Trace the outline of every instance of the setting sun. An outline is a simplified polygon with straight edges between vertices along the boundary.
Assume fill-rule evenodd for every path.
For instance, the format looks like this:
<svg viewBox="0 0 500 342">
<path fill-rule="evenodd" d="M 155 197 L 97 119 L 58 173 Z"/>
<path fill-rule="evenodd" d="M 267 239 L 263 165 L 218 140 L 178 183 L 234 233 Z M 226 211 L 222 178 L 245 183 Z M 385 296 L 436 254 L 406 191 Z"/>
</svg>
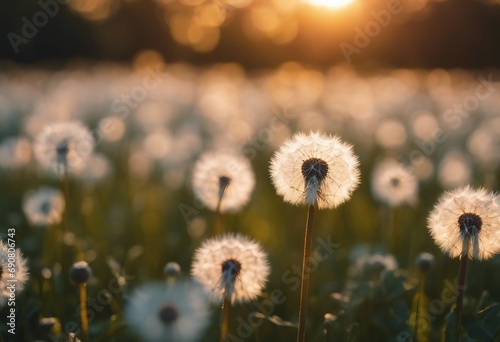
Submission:
<svg viewBox="0 0 500 342">
<path fill-rule="evenodd" d="M 304 0 L 305 2 L 315 6 L 321 7 L 332 8 L 332 9 L 341 8 L 347 6 L 353 2 L 355 1 L 353 0 Z"/>
</svg>

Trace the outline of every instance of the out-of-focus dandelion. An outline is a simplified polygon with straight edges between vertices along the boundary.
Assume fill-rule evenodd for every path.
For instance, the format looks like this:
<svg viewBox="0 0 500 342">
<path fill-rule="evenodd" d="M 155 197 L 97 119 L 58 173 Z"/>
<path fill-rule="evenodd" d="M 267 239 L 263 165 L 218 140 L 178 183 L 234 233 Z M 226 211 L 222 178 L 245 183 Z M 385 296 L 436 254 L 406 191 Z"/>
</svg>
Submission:
<svg viewBox="0 0 500 342">
<path fill-rule="evenodd" d="M 214 233 L 222 233 L 222 229 L 219 219 L 220 213 L 229 212 L 235 212 L 241 209 L 249 201 L 255 185 L 255 177 L 250 162 L 243 156 L 233 151 L 227 151 L 223 152 L 208 152 L 202 155 L 195 165 L 193 172 L 193 189 L 196 197 L 200 199 L 204 205 L 215 212 Z"/>
<path fill-rule="evenodd" d="M 387 203 L 391 207 L 397 207 L 405 203 L 410 204 L 415 203 L 417 196 L 417 191 L 418 183 L 416 178 L 412 172 L 396 161 L 391 159 L 386 159 L 377 164 L 374 169 L 372 176 L 372 192 L 376 198 L 383 202 Z"/>
<path fill-rule="evenodd" d="M 164 270 L 164 274 L 167 280 L 167 284 L 173 284 L 179 276 L 181 273 L 181 268 L 179 264 L 175 262 L 169 262 L 165 265 Z"/>
<path fill-rule="evenodd" d="M 0 240 L 0 308 L 6 305 L 7 301 L 12 298 L 14 298 L 24 290 L 25 285 L 28 280 L 29 276 L 27 261 L 23 256 L 20 250 Z M 16 285 L 13 288 L 15 292 L 12 292 L 12 285 Z"/>
<path fill-rule="evenodd" d="M 205 292 L 201 289 L 199 284 L 192 282 L 179 282 L 169 286 L 163 283 L 146 284 L 137 289 L 130 295 L 130 299 L 125 309 L 125 321 L 132 331 L 138 335 L 143 341 L 154 342 L 172 341 L 181 342 L 191 342 L 199 340 L 201 335 L 208 324 L 208 299 Z"/>
<path fill-rule="evenodd" d="M 85 181 L 95 183 L 99 183 L 103 181 L 111 174 L 112 170 L 111 163 L 107 157 L 99 153 L 93 153 L 89 158 L 87 163 L 83 167 L 83 168 L 76 172 L 75 176 L 79 179 Z"/>
<path fill-rule="evenodd" d="M 304 251 L 302 269 L 298 336 L 297 341 L 305 341 L 305 326 L 307 314 L 307 307 L 309 280 L 309 273 L 306 269 L 311 253 L 312 245 L 312 230 L 315 206 L 320 209 L 327 208 L 334 208 L 348 200 L 359 183 L 358 159 L 352 151 L 352 146 L 345 143 L 335 136 L 329 136 L 315 132 L 307 134 L 299 133 L 293 136 L 291 140 L 284 143 L 274 155 L 271 161 L 270 171 L 272 180 L 278 194 L 282 196 L 285 201 L 296 205 L 303 204 L 308 205 L 308 212 L 304 242 Z"/>
<path fill-rule="evenodd" d="M 267 280 L 270 270 L 266 254 L 258 243 L 246 237 L 239 235 L 226 234 L 205 241 L 200 248 L 196 250 L 191 270 L 192 276 L 210 291 L 212 300 L 223 303 L 223 315 L 221 329 L 221 341 L 223 341 L 228 328 L 229 310 L 231 305 L 235 302 L 244 302 L 252 300 L 259 296 Z"/>
<path fill-rule="evenodd" d="M 358 258 L 353 266 L 349 272 L 351 277 L 355 278 L 359 281 L 367 281 L 378 280 L 383 273 L 396 270 L 398 268 L 398 264 L 396 258 L 391 254 L 386 254 L 377 253 L 373 254 L 362 255 Z"/>
<path fill-rule="evenodd" d="M 217 210 L 218 206 L 221 213 L 238 211 L 247 204 L 253 191 L 255 183 L 255 177 L 249 160 L 235 152 L 207 152 L 201 156 L 194 166 L 193 175 L 193 189 L 197 197 L 211 210 Z"/>
<path fill-rule="evenodd" d="M 45 226 L 57 224 L 61 222 L 65 206 L 65 201 L 62 192 L 57 189 L 50 187 L 41 187 L 36 190 L 32 190 L 26 193 L 23 199 L 23 210 L 30 224 L 34 226 Z"/>
<path fill-rule="evenodd" d="M 469 159 L 465 154 L 459 151 L 453 150 L 454 151 L 447 152 L 439 164 L 438 171 L 438 179 L 443 187 L 447 189 L 452 189 L 463 186 L 471 180 L 472 172 L 473 168 Z"/>
<path fill-rule="evenodd" d="M 25 166 L 30 162 L 31 158 L 31 146 L 29 142 L 26 138 L 16 137 L 10 137 L 3 140 L 0 144 L 0 167 L 9 170 L 15 170 L 21 168 Z"/>
<path fill-rule="evenodd" d="M 49 171 L 53 171 L 59 176 L 66 176 L 67 173 L 77 171 L 83 168 L 88 158 L 92 153 L 95 143 L 91 133 L 82 123 L 75 121 L 70 122 L 62 122 L 49 125 L 44 128 L 40 134 L 36 137 L 33 149 L 35 157 L 42 167 Z"/>
<path fill-rule="evenodd" d="M 79 286 L 80 310 L 80 314 L 83 334 L 87 338 L 84 340 L 89 341 L 88 317 L 87 314 L 87 305 L 86 284 L 91 274 L 91 270 L 86 261 L 80 261 L 73 264 L 70 270 L 70 278 L 73 282 Z"/>
<path fill-rule="evenodd" d="M 457 326 L 456 337 L 458 342 L 461 326 L 461 313 L 464 291 L 465 275 L 468 258 L 473 259 L 485 260 L 500 252 L 500 200 L 499 196 L 483 188 L 475 189 L 467 186 L 444 193 L 428 216 L 428 228 L 431 235 L 438 246 L 452 257 L 460 257 L 460 265 L 457 302 L 455 311 L 457 316 Z"/>
<path fill-rule="evenodd" d="M 417 201 L 418 183 L 414 174 L 408 169 L 400 163 L 393 159 L 388 158 L 381 161 L 375 166 L 372 175 L 371 189 L 374 197 L 388 206 L 382 212 L 386 212 L 387 218 L 381 221 L 388 222 L 380 227 L 384 231 L 379 235 L 382 239 L 385 237 L 385 245 L 393 252 L 396 244 L 395 241 L 399 240 L 403 237 L 398 236 L 399 231 L 395 229 L 395 224 L 396 216 L 395 214 L 396 208 L 404 204 L 415 204 Z"/>
</svg>

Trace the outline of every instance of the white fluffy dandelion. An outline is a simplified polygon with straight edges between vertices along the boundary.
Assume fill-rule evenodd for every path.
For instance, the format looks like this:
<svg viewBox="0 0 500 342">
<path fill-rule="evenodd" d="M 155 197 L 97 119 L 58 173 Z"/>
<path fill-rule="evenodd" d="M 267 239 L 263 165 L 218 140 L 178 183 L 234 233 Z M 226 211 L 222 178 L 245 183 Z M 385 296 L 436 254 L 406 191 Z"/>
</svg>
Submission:
<svg viewBox="0 0 500 342">
<path fill-rule="evenodd" d="M 278 194 L 282 196 L 286 202 L 296 205 L 300 204 L 315 205 L 320 209 L 325 208 L 334 208 L 346 201 L 359 184 L 359 178 L 358 159 L 354 154 L 351 146 L 343 142 L 337 136 L 328 136 L 314 131 L 308 134 L 298 133 L 293 138 L 282 145 L 272 158 L 270 169 L 273 183 Z"/>
<path fill-rule="evenodd" d="M 268 263 L 266 254 L 258 243 L 246 237 L 239 235 L 226 234 L 205 241 L 195 252 L 191 273 L 193 277 L 206 287 L 212 293 L 212 299 L 217 302 L 221 302 L 226 295 L 233 302 L 244 302 L 252 300 L 260 295 L 270 272 L 270 268 Z"/>
<path fill-rule="evenodd" d="M 216 210 L 220 200 L 220 212 L 234 212 L 240 210 L 249 200 L 254 188 L 255 182 L 255 177 L 250 162 L 243 156 L 235 152 L 207 152 L 201 156 L 194 166 L 193 175 L 193 189 L 196 196 L 211 210 Z"/>
<path fill-rule="evenodd" d="M 470 259 L 488 259 L 500 252 L 500 201 L 497 195 L 482 188 L 473 190 L 469 185 L 443 194 L 428 216 L 428 228 L 432 237 L 438 246 L 452 257 L 459 257 L 463 253 Z"/>
<path fill-rule="evenodd" d="M 16 295 L 22 292 L 29 277 L 27 262 L 24 258 L 20 250 L 13 247 L 9 247 L 9 243 L 0 242 L 0 307 L 4 306 L 10 298 L 15 298 Z M 14 292 L 11 291 L 13 283 L 15 286 L 13 287 Z"/>
<path fill-rule="evenodd" d="M 23 210 L 30 224 L 34 226 L 44 226 L 56 224 L 61 222 L 65 206 L 65 200 L 61 191 L 51 187 L 41 187 L 36 190 L 32 190 L 26 193 L 23 199 Z"/>
<path fill-rule="evenodd" d="M 414 174 L 405 167 L 396 161 L 391 159 L 386 159 L 377 164 L 372 175 L 372 185 L 371 183 L 372 192 L 376 198 L 392 207 L 396 207 L 406 203 L 409 204 L 413 204 L 416 202 L 418 186 L 417 180 Z"/>
<path fill-rule="evenodd" d="M 92 153 L 95 143 L 91 133 L 81 122 L 74 121 L 72 122 L 62 122 L 49 125 L 37 136 L 34 146 L 34 155 L 38 162 L 47 170 L 55 172 L 58 175 L 62 175 L 82 169 L 88 158 Z"/>
<path fill-rule="evenodd" d="M 203 331 L 208 326 L 208 298 L 199 284 L 193 282 L 179 283 L 174 284 L 156 283 L 143 285 L 132 293 L 125 309 L 125 322 L 135 334 L 139 336 L 142 341 L 155 342 L 171 341 L 180 342 L 187 342 L 198 341 Z"/>
</svg>

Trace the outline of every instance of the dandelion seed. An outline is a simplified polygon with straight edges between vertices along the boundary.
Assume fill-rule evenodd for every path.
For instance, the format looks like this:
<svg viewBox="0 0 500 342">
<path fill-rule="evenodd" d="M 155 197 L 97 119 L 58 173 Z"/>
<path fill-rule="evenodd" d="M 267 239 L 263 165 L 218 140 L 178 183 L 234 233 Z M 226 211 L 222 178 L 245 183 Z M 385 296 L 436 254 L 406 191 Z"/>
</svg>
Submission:
<svg viewBox="0 0 500 342">
<path fill-rule="evenodd" d="M 293 138 L 282 145 L 272 158 L 270 170 L 273 183 L 278 194 L 282 196 L 286 202 L 296 205 L 302 204 L 315 205 L 320 209 L 325 208 L 334 208 L 346 201 L 358 185 L 359 181 L 358 158 L 353 154 L 351 146 L 341 141 L 338 137 L 327 136 L 320 133 L 312 132 L 308 134 L 297 133 Z"/>
<path fill-rule="evenodd" d="M 54 188 L 48 187 L 41 187 L 36 190 L 32 190 L 26 193 L 23 199 L 23 210 L 30 224 L 34 226 L 44 226 L 56 224 L 61 222 L 65 206 L 65 200 L 62 192 Z"/>
<path fill-rule="evenodd" d="M 199 284 L 192 282 L 176 283 L 169 286 L 163 283 L 147 284 L 142 286 L 133 292 L 125 309 L 125 322 L 143 341 L 154 342 L 172 341 L 181 342 L 190 342 L 199 340 L 202 333 L 209 323 L 208 316 L 208 301 L 205 293 Z"/>
<path fill-rule="evenodd" d="M 58 175 L 64 175 L 68 172 L 74 172 L 82 169 L 93 150 L 95 142 L 89 130 L 80 122 L 72 121 L 74 122 L 64 122 L 48 125 L 37 137 L 34 146 L 34 155 L 38 162 L 48 171 L 53 171 Z"/>
<path fill-rule="evenodd" d="M 416 202 L 417 190 L 418 183 L 416 177 L 407 169 L 399 163 L 391 159 L 387 159 L 379 163 L 375 168 L 372 175 L 372 192 L 375 197 L 393 207 L 397 207 L 405 203 L 412 204 Z"/>
<path fill-rule="evenodd" d="M 0 240 L 0 308 L 6 305 L 7 301 L 11 295 L 11 290 L 7 287 L 15 283 L 15 291 L 16 295 L 22 292 L 29 277 L 27 262 L 18 248 L 16 250 L 14 254 L 14 264 L 15 272 L 10 272 L 11 266 L 8 264 L 12 262 L 12 256 L 9 256 L 9 246 Z"/>
<path fill-rule="evenodd" d="M 481 188 L 474 190 L 469 185 L 443 194 L 428 216 L 428 229 L 436 244 L 453 258 L 461 256 L 464 250 L 469 259 L 485 260 L 500 252 L 500 201 L 497 195 Z"/>
<path fill-rule="evenodd" d="M 260 295 L 270 272 L 266 254 L 258 243 L 244 236 L 238 235 L 225 234 L 225 235 L 207 240 L 202 245 L 195 253 L 191 272 L 193 277 L 208 289 L 211 292 L 213 301 L 220 302 L 226 296 L 231 299 L 231 303 L 238 302 L 244 302 L 252 300 Z"/>
<path fill-rule="evenodd" d="M 255 177 L 249 161 L 244 157 L 234 152 L 207 152 L 201 156 L 194 166 L 193 175 L 193 189 L 197 197 L 210 209 L 215 211 L 220 203 L 220 212 L 234 212 L 240 210 L 243 206 L 247 204 L 253 191 L 255 183 Z"/>
</svg>

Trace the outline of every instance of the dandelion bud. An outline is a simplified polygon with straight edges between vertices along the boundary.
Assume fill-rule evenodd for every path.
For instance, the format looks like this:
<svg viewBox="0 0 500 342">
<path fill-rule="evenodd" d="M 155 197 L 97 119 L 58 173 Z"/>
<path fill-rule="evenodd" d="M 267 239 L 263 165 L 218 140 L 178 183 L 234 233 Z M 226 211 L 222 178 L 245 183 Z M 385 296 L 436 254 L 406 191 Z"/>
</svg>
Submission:
<svg viewBox="0 0 500 342">
<path fill-rule="evenodd" d="M 164 268 L 164 273 L 167 278 L 175 278 L 179 276 L 181 272 L 181 269 L 179 264 L 175 262 L 170 262 L 166 264 Z"/>
<path fill-rule="evenodd" d="M 75 263 L 74 263 L 70 270 L 70 279 L 74 282 L 78 284 L 81 284 L 87 282 L 91 274 L 91 270 L 86 261 L 80 261 Z"/>
<path fill-rule="evenodd" d="M 424 252 L 424 253 L 419 254 L 416 259 L 416 265 L 419 270 L 423 273 L 428 273 L 432 268 L 434 264 L 434 257 L 432 254 Z"/>
</svg>

